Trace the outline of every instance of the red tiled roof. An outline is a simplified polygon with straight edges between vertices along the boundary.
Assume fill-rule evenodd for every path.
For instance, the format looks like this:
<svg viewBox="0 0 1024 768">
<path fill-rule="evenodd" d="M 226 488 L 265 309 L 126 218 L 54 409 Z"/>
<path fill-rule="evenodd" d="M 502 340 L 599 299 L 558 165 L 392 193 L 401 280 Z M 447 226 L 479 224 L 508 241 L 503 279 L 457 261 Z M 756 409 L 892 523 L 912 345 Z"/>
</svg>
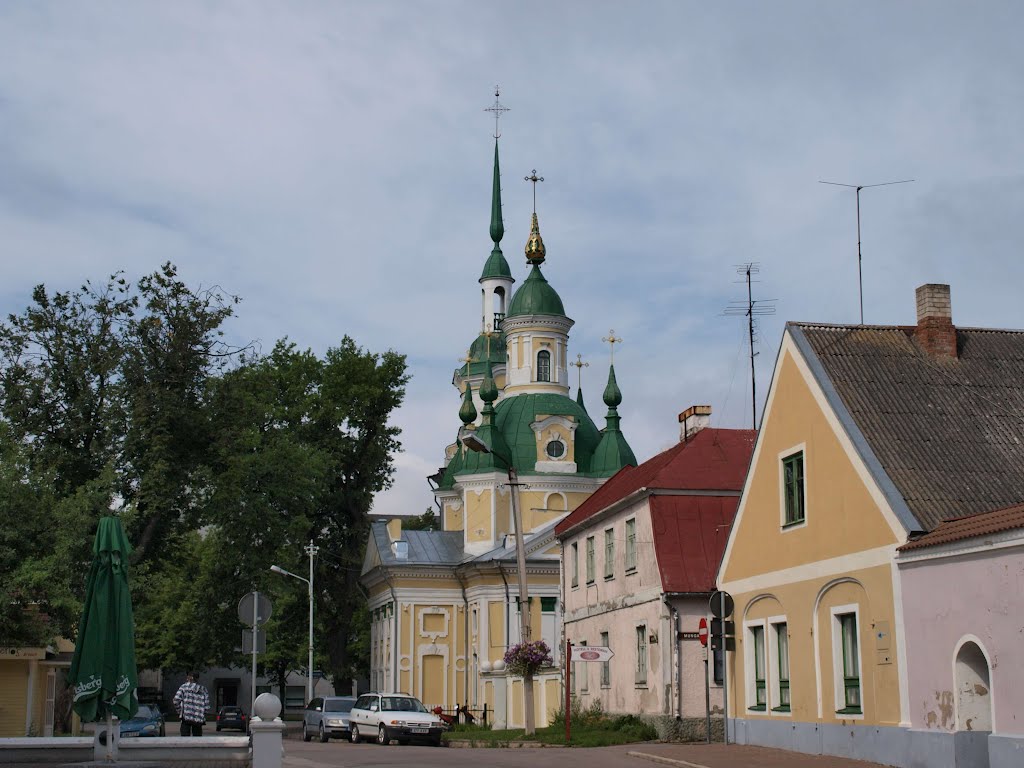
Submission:
<svg viewBox="0 0 1024 768">
<path fill-rule="evenodd" d="M 654 543 L 663 591 L 668 592 L 710 592 L 714 590 L 717 571 L 722 557 L 739 501 L 739 496 L 679 495 L 652 495 L 649 500 L 651 512 Z"/>
<path fill-rule="evenodd" d="M 705 428 L 687 442 L 681 442 L 636 467 L 626 467 L 612 477 L 582 504 L 556 526 L 555 531 L 558 536 L 642 488 L 655 489 L 701 491 L 738 491 L 742 489 L 757 433 L 752 430 Z"/>
<path fill-rule="evenodd" d="M 942 522 L 931 532 L 898 548 L 898 551 L 910 551 L 997 533 L 1015 529 L 1024 528 L 1024 504 L 1019 504 L 1010 507 Z"/>
</svg>

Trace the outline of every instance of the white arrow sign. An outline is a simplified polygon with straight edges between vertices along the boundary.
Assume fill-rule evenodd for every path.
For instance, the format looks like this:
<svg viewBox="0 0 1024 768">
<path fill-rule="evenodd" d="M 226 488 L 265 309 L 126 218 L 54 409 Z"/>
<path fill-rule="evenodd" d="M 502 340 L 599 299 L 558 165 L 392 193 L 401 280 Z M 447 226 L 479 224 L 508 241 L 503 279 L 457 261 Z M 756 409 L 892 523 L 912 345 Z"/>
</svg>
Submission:
<svg viewBox="0 0 1024 768">
<path fill-rule="evenodd" d="M 577 662 L 607 662 L 613 657 L 614 653 L 609 647 L 597 646 L 575 646 L 572 652 L 572 661 Z"/>
</svg>

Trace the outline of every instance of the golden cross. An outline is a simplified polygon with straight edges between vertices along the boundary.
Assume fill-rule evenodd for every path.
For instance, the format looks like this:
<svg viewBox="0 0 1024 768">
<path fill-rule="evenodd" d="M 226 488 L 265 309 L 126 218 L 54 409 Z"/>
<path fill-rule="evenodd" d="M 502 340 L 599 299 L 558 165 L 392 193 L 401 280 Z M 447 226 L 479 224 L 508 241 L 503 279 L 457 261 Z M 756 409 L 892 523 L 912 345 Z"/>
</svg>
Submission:
<svg viewBox="0 0 1024 768">
<path fill-rule="evenodd" d="M 603 337 L 601 342 L 609 343 L 611 351 L 611 364 L 614 365 L 614 345 L 617 343 L 622 343 L 623 339 L 620 337 L 616 337 L 614 329 L 610 329 L 608 337 Z"/>
<path fill-rule="evenodd" d="M 581 385 L 581 379 L 582 367 L 589 367 L 589 363 L 582 361 L 582 355 L 578 353 L 576 362 L 570 362 L 569 365 L 573 366 L 578 368 L 578 389 Z"/>
<path fill-rule="evenodd" d="M 492 336 L 497 335 L 499 332 L 493 330 L 491 322 L 485 325 L 485 331 L 481 334 L 486 337 L 487 341 L 487 359 L 490 360 L 490 340 Z"/>
<path fill-rule="evenodd" d="M 466 364 L 467 368 L 467 373 L 469 373 L 469 366 L 470 364 L 478 361 L 472 357 L 471 349 L 467 349 L 466 357 L 462 358 L 458 358 L 458 361 Z"/>
</svg>

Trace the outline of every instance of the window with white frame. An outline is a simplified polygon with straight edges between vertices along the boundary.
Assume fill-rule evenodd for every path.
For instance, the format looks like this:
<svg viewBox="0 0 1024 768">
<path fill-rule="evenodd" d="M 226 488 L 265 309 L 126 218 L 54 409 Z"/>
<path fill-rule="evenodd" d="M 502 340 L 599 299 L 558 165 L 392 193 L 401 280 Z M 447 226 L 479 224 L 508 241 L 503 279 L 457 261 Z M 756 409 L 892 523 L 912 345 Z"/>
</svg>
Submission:
<svg viewBox="0 0 1024 768">
<path fill-rule="evenodd" d="M 600 683 L 602 687 L 610 687 L 610 662 L 606 661 L 601 663 L 600 677 L 601 677 Z M 600 642 L 603 647 L 609 647 L 609 632 L 600 632 Z"/>
<path fill-rule="evenodd" d="M 614 566 L 615 550 L 614 529 L 610 528 L 605 530 L 604 534 L 605 540 L 605 548 L 604 577 L 606 580 L 614 577 Z"/>
<path fill-rule="evenodd" d="M 749 672 L 752 682 L 751 699 L 752 703 L 747 708 L 756 711 L 762 711 L 766 709 L 767 700 L 765 634 L 765 627 L 762 623 L 748 627 L 748 636 L 750 653 L 748 658 L 749 666 Z"/>
<path fill-rule="evenodd" d="M 585 694 L 589 692 L 588 662 L 576 663 L 576 673 L 579 678 L 580 684 L 580 693 Z M 589 644 L 584 640 L 579 643 L 580 646 L 584 648 Z"/>
<path fill-rule="evenodd" d="M 804 452 L 800 450 L 782 458 L 783 508 L 783 527 L 806 522 L 804 463 Z"/>
<path fill-rule="evenodd" d="M 636 656 L 635 683 L 638 685 L 645 685 L 647 681 L 648 657 L 648 642 L 646 625 L 640 625 L 636 627 Z"/>
<path fill-rule="evenodd" d="M 861 666 L 859 642 L 859 626 L 857 605 L 836 607 L 832 609 L 833 623 L 833 662 L 834 668 L 836 713 L 843 715 L 859 715 L 863 714 L 862 703 Z"/>
<path fill-rule="evenodd" d="M 634 517 L 625 521 L 626 539 L 625 567 L 627 572 L 635 570 L 637 566 L 636 529 L 636 521 Z"/>
<path fill-rule="evenodd" d="M 586 550 L 585 554 L 586 560 L 586 582 L 589 584 L 594 582 L 595 578 L 595 538 L 592 536 L 586 538 Z"/>
<path fill-rule="evenodd" d="M 571 587 L 578 587 L 579 561 L 578 542 L 573 542 L 571 545 Z"/>
<path fill-rule="evenodd" d="M 773 621 L 772 625 L 773 649 L 772 665 L 773 691 L 773 701 L 776 705 L 771 709 L 778 712 L 790 712 L 790 698 L 788 624 L 784 621 Z"/>
</svg>

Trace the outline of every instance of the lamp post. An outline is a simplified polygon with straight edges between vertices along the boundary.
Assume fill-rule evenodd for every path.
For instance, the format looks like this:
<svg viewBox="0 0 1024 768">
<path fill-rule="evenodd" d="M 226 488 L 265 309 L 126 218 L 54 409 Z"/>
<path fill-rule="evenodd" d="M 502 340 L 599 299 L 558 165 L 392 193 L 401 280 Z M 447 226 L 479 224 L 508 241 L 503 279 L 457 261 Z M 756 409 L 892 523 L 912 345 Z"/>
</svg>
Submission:
<svg viewBox="0 0 1024 768">
<path fill-rule="evenodd" d="M 516 543 L 518 585 L 520 601 L 520 643 L 529 643 L 532 634 L 530 606 L 527 588 L 525 553 L 522 522 L 518 496 L 519 490 L 518 474 L 511 458 L 493 450 L 486 442 L 471 432 L 462 438 L 463 444 L 473 452 L 492 454 L 507 464 L 508 483 L 511 489 L 511 500 Z M 535 725 L 532 674 L 524 675 L 524 716 L 525 734 L 530 735 L 535 733 Z"/>
<path fill-rule="evenodd" d="M 319 549 L 311 539 L 309 543 L 304 549 L 309 557 L 309 575 L 308 579 L 286 570 L 276 565 L 272 565 L 270 570 L 275 573 L 295 578 L 306 583 L 308 588 L 309 611 L 308 628 L 308 656 L 307 679 L 307 705 L 313 698 L 313 633 L 314 599 L 313 585 L 314 581 L 314 556 L 318 553 Z"/>
</svg>

